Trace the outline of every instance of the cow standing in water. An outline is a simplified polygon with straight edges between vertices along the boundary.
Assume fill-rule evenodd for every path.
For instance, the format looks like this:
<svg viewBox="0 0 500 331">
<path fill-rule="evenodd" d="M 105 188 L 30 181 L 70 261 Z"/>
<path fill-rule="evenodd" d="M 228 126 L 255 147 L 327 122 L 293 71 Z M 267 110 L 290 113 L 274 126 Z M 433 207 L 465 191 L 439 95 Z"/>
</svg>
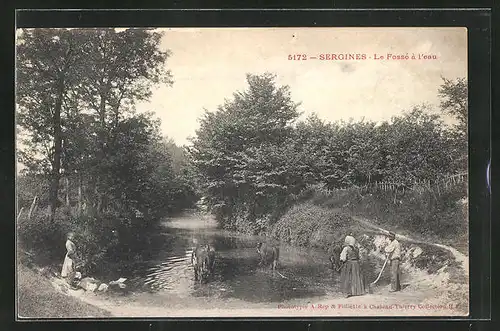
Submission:
<svg viewBox="0 0 500 331">
<path fill-rule="evenodd" d="M 279 248 L 266 243 L 258 243 L 257 246 L 257 251 L 260 255 L 260 259 L 259 266 L 270 265 L 273 271 L 276 270 L 279 258 Z"/>
<path fill-rule="evenodd" d="M 207 243 L 206 245 L 198 246 L 194 249 L 191 256 L 191 260 L 194 270 L 195 281 L 199 281 L 200 283 L 205 282 L 209 279 L 208 278 L 214 274 L 215 266 L 215 248 Z"/>
<path fill-rule="evenodd" d="M 342 244 L 338 242 L 336 242 L 329 248 L 328 252 L 330 255 L 329 259 L 331 264 L 330 268 L 334 271 L 339 272 L 340 266 L 341 268 L 340 255 L 341 253 L 343 248 Z"/>
</svg>

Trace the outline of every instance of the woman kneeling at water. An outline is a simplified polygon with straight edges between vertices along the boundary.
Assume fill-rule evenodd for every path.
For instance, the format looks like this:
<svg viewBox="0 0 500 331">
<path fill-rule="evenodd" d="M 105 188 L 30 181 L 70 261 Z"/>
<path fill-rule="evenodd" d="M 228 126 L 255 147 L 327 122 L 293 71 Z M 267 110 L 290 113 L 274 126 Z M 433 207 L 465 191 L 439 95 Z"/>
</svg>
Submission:
<svg viewBox="0 0 500 331">
<path fill-rule="evenodd" d="M 355 244 L 356 242 L 354 237 L 348 235 L 345 239 L 344 247 L 340 255 L 340 260 L 342 264 L 341 271 L 341 281 L 343 293 L 345 293 L 347 297 L 365 294 L 365 290 L 359 262 L 359 251 Z"/>
</svg>

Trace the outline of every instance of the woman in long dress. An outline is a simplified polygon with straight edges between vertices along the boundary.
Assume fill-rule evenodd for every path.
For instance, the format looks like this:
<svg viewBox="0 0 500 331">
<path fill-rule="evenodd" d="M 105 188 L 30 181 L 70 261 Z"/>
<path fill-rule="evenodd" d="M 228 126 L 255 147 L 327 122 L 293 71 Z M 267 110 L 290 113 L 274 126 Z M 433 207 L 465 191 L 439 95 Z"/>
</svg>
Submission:
<svg viewBox="0 0 500 331">
<path fill-rule="evenodd" d="M 346 297 L 361 295 L 365 294 L 365 289 L 363 279 L 361 272 L 359 257 L 359 251 L 355 244 L 356 244 L 355 238 L 351 236 L 346 236 L 344 246 L 340 256 L 340 260 L 342 264 L 341 269 L 341 280 L 342 290 Z"/>
<path fill-rule="evenodd" d="M 73 283 L 76 272 L 75 271 L 76 246 L 73 242 L 74 237 L 74 233 L 70 232 L 72 233 L 68 233 L 66 242 L 65 246 L 67 251 L 62 268 L 61 275 L 70 285 Z"/>
</svg>

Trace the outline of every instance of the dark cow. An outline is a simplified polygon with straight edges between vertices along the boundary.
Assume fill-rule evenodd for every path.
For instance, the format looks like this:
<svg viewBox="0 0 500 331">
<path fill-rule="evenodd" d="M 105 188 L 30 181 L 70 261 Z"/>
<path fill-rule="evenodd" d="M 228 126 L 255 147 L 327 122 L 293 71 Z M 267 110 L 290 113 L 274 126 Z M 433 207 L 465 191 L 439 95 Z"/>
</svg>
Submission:
<svg viewBox="0 0 500 331">
<path fill-rule="evenodd" d="M 335 271 L 339 271 L 341 264 L 340 259 L 340 255 L 342 251 L 343 247 L 341 243 L 337 242 L 336 242 L 328 249 L 330 264 L 331 262 L 330 268 Z"/>
<path fill-rule="evenodd" d="M 207 245 L 198 246 L 194 249 L 191 256 L 191 260 L 194 270 L 195 281 L 199 281 L 201 283 L 207 281 L 209 277 L 213 275 L 215 268 L 215 250 L 213 246 L 206 244 Z"/>
<path fill-rule="evenodd" d="M 260 256 L 260 259 L 259 266 L 270 265 L 273 271 L 274 270 L 275 270 L 277 266 L 279 258 L 279 248 L 266 243 L 258 243 L 257 246 L 257 251 Z"/>
</svg>

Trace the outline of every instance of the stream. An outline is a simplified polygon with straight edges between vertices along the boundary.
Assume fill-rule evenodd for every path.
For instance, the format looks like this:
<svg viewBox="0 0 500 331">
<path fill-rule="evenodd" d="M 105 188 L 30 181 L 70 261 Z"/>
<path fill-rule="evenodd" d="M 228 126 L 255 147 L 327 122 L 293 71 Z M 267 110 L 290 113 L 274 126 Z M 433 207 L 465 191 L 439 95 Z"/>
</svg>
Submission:
<svg viewBox="0 0 500 331">
<path fill-rule="evenodd" d="M 158 302 L 176 299 L 176 304 L 182 304 L 182 298 L 188 299 L 186 305 L 195 300 L 206 303 L 207 307 L 234 300 L 251 304 L 271 304 L 293 302 L 306 302 L 313 299 L 342 297 L 340 290 L 340 274 L 331 270 L 327 252 L 317 249 L 299 248 L 280 243 L 280 252 L 278 272 L 274 272 L 268 268 L 260 268 L 256 246 L 259 241 L 267 241 L 264 237 L 237 234 L 218 229 L 212 219 L 191 215 L 166 220 L 162 231 L 156 234 L 153 247 L 152 258 L 147 261 L 128 266 L 127 271 L 120 271 L 119 276 L 127 278 L 128 292 L 151 299 L 155 296 Z M 216 259 L 215 274 L 209 282 L 201 284 L 194 281 L 194 272 L 191 262 L 191 254 L 196 242 L 201 244 L 209 243 L 216 248 Z M 378 259 L 363 259 L 362 269 L 367 291 L 369 283 L 376 279 L 382 264 Z M 378 283 L 388 284 L 387 274 Z"/>
</svg>

